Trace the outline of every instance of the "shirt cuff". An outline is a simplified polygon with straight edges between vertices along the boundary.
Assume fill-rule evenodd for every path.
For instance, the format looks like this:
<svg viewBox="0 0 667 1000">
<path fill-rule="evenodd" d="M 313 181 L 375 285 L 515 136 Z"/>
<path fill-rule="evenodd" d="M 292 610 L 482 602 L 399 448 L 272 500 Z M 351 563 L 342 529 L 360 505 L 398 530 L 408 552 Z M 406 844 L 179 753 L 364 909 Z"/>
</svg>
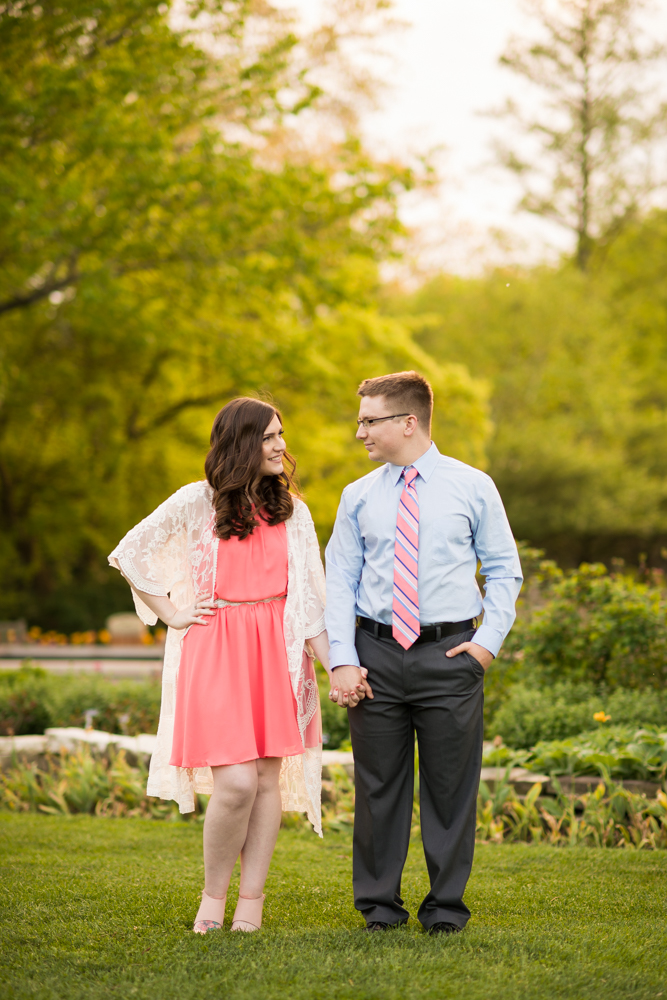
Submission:
<svg viewBox="0 0 667 1000">
<path fill-rule="evenodd" d="M 355 644 L 335 643 L 330 646 L 329 657 L 330 666 L 332 670 L 343 665 L 348 665 L 361 666 Z"/>
<path fill-rule="evenodd" d="M 504 639 L 503 635 L 496 630 L 484 624 L 482 624 L 477 630 L 471 641 L 481 646 L 491 652 L 494 657 L 498 655 Z"/>
</svg>

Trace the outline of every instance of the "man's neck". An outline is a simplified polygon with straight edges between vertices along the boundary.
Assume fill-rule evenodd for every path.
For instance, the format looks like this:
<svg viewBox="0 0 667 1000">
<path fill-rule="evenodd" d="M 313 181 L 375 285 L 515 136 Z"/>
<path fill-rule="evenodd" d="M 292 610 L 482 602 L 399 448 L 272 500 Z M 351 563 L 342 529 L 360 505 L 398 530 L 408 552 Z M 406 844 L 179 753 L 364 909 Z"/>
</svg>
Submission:
<svg viewBox="0 0 667 1000">
<path fill-rule="evenodd" d="M 399 455 L 389 460 L 390 464 L 407 467 L 413 464 L 417 461 L 430 449 L 432 442 L 429 440 L 425 442 L 422 440 L 417 441 L 410 441 L 408 445 L 403 449 Z"/>
</svg>

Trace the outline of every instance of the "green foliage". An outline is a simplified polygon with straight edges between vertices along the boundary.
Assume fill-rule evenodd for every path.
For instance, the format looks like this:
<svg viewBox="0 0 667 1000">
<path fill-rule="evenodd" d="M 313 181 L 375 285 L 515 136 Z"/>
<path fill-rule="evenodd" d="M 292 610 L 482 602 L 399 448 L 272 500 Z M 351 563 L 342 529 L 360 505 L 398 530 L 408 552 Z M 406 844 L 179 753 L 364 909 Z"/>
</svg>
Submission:
<svg viewBox="0 0 667 1000">
<path fill-rule="evenodd" d="M 554 586 L 551 598 L 544 608 L 536 613 L 525 631 L 525 662 L 537 668 L 550 684 L 559 679 L 586 680 L 605 684 L 611 687 L 642 688 L 650 686 L 661 689 L 667 681 L 667 605 L 661 590 L 620 575 L 609 575 L 603 565 L 583 565 Z"/>
<path fill-rule="evenodd" d="M 332 703 L 328 697 L 329 684 L 328 679 L 320 684 L 320 701 L 322 713 L 322 725 L 324 741 L 324 749 L 331 750 L 339 748 L 350 739 L 349 725 L 347 711 Z"/>
<path fill-rule="evenodd" d="M 351 132 L 312 152 L 294 138 L 296 114 L 328 115 L 326 99 L 311 78 L 337 50 L 346 24 L 331 26 L 325 47 L 314 57 L 283 12 L 248 0 L 185 2 L 173 17 L 169 5 L 137 0 L 77 0 L 60 6 L 30 1 L 0 8 L 0 450 L 0 576 L 0 616 L 68 631 L 101 627 L 108 612 L 125 608 L 129 593 L 106 565 L 106 555 L 124 532 L 182 484 L 201 477 L 211 423 L 217 409 L 236 394 L 271 394 L 285 413 L 287 443 L 300 461 L 301 476 L 324 540 L 330 530 L 342 485 L 368 469 L 353 446 L 356 385 L 365 376 L 416 365 L 432 378 L 445 406 L 437 431 L 450 454 L 481 462 L 489 426 L 485 390 L 461 365 L 439 364 L 416 345 L 407 327 L 377 312 L 378 265 L 395 253 L 398 196 L 422 178 L 405 165 L 377 160 Z M 349 16 L 385 7 L 372 2 L 347 5 Z"/>
<path fill-rule="evenodd" d="M 177 818 L 179 814 L 176 803 L 148 798 L 145 791 L 148 770 L 140 763 L 134 767 L 128 764 L 122 751 L 108 758 L 95 757 L 87 748 L 73 754 L 62 753 L 55 757 L 49 757 L 44 765 L 18 763 L 0 776 L 0 808 L 14 812 L 31 811 L 67 816 L 82 813 L 111 817 L 128 816 L 167 819 Z"/>
<path fill-rule="evenodd" d="M 482 781 L 478 801 L 477 836 L 481 841 L 545 843 L 556 846 L 583 845 L 602 848 L 667 849 L 667 795 L 660 791 L 656 800 L 651 801 L 609 781 L 608 786 L 601 782 L 594 792 L 576 796 L 559 793 L 554 797 L 541 796 L 541 783 L 536 782 L 525 797 L 517 796 L 508 781 L 496 783 L 492 793 Z"/>
<path fill-rule="evenodd" d="M 149 732 L 157 732 L 161 692 L 158 681 L 114 681 L 91 675 L 54 675 L 40 669 L 23 666 L 20 670 L 0 672 L 0 734 L 5 735 L 39 734 L 47 727 L 83 726 L 85 711 L 96 708 L 95 728 L 112 733 L 133 735 Z"/>
<path fill-rule="evenodd" d="M 50 686 L 46 671 L 41 669 L 23 666 L 19 671 L 0 671 L 0 736 L 39 734 L 52 724 L 52 713 L 49 695 Z"/>
<path fill-rule="evenodd" d="M 658 210 L 628 223 L 610 247 L 598 247 L 584 276 L 568 263 L 522 271 L 512 267 L 472 278 L 438 275 L 415 292 L 387 294 L 385 309 L 411 326 L 418 343 L 438 360 L 463 363 L 488 383 L 494 432 L 488 447 L 488 468 L 502 495 L 515 536 L 546 549 L 550 556 L 569 566 L 621 557 L 636 564 L 643 552 L 653 566 L 660 565 L 667 547 L 667 468 L 663 443 L 667 435 L 667 302 L 664 279 L 667 256 L 667 213 Z"/>
<path fill-rule="evenodd" d="M 634 730 L 630 727 L 615 726 L 602 728 L 571 739 L 540 742 L 525 760 L 524 766 L 534 771 L 551 775 L 598 774 L 605 778 L 648 780 L 663 783 L 667 774 L 667 732 L 646 729 Z"/>
<path fill-rule="evenodd" d="M 606 689 L 597 687 L 591 683 L 566 681 L 539 687 L 521 683 L 514 684 L 508 689 L 504 700 L 492 718 L 487 730 L 489 737 L 499 736 L 508 747 L 529 748 L 541 741 L 564 739 L 589 730 L 594 723 L 594 715 L 602 711 L 610 718 L 613 725 L 667 727 L 667 694 L 650 689 L 646 690 Z"/>
<path fill-rule="evenodd" d="M 493 791 L 482 781 L 477 804 L 477 838 L 482 841 L 548 843 L 554 845 L 667 849 L 667 797 L 662 790 L 654 801 L 628 791 L 608 778 L 612 767 L 630 777 L 640 768 L 653 779 L 667 769 L 667 733 L 659 737 L 640 731 L 628 742 L 608 733 L 605 741 L 592 735 L 588 741 L 545 744 L 528 760 L 528 767 L 561 773 L 605 773 L 605 779 L 594 792 L 576 796 L 558 791 L 555 797 L 543 796 L 541 783 L 537 782 L 525 797 L 519 797 L 506 779 L 495 784 Z M 133 816 L 157 819 L 176 819 L 176 804 L 147 798 L 145 793 L 146 773 L 144 766 L 130 767 L 122 753 L 110 758 L 96 758 L 88 750 L 49 759 L 45 766 L 17 764 L 0 776 L 0 809 L 13 812 L 35 811 L 60 815 L 83 813 L 112 817 Z M 323 825 L 326 832 L 340 833 L 351 829 L 354 819 L 354 784 L 342 767 L 332 767 L 324 786 Z M 299 814 L 288 814 L 284 826 L 306 830 L 307 821 Z M 416 787 L 413 836 L 419 835 L 419 799 Z M 197 816 L 206 810 L 206 797 L 199 796 Z"/>
</svg>

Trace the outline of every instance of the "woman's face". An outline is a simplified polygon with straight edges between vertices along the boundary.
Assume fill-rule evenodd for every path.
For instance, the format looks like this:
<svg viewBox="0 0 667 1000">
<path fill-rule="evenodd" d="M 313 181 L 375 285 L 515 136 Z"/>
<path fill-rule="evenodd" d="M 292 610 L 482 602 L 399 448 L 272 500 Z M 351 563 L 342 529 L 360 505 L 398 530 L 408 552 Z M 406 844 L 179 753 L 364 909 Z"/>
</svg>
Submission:
<svg viewBox="0 0 667 1000">
<path fill-rule="evenodd" d="M 283 473 L 283 455 L 286 450 L 286 445 L 282 437 L 283 433 L 281 423 L 277 415 L 275 414 L 265 430 L 262 442 L 262 460 L 260 471 L 260 476 L 275 475 Z"/>
</svg>

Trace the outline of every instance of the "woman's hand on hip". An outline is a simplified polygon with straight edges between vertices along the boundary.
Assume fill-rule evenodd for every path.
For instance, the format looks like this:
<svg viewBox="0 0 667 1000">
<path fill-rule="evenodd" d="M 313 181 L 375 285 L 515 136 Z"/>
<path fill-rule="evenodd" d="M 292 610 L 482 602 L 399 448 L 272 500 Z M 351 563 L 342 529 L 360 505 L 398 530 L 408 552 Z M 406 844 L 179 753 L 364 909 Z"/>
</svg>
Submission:
<svg viewBox="0 0 667 1000">
<path fill-rule="evenodd" d="M 215 614 L 217 610 L 214 605 L 214 600 L 201 598 L 182 609 L 176 609 L 173 615 L 169 621 L 163 619 L 168 626 L 176 630 L 183 630 L 193 625 L 199 624 L 204 625 L 208 624 L 207 617 Z"/>
</svg>

